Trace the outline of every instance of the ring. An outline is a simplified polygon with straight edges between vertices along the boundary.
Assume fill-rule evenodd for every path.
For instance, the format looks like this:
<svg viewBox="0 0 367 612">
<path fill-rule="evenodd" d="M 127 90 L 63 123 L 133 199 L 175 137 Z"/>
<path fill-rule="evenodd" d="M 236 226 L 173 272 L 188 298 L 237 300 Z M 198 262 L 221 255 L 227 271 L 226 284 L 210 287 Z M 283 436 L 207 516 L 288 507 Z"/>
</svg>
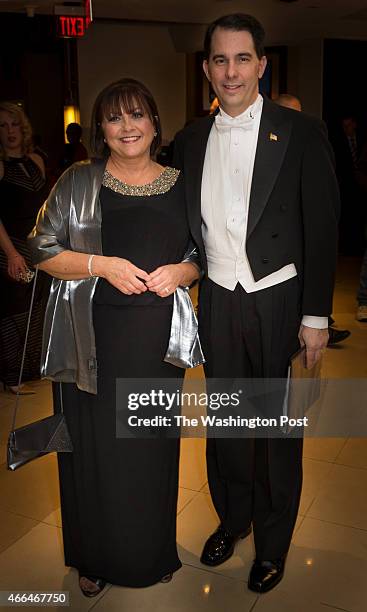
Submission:
<svg viewBox="0 0 367 612">
<path fill-rule="evenodd" d="M 169 293 L 169 289 L 167 287 L 163 290 L 167 293 Z"/>
</svg>

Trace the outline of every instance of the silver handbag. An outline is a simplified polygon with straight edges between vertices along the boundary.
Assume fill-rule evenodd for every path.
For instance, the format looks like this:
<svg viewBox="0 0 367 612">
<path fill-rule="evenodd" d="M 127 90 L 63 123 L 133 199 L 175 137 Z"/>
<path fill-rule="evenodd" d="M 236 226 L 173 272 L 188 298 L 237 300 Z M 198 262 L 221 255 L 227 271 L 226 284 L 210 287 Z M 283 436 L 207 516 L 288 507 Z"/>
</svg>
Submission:
<svg viewBox="0 0 367 612">
<path fill-rule="evenodd" d="M 202 350 L 198 332 L 198 322 L 189 293 L 188 288 L 178 287 L 174 294 L 174 301 L 169 344 L 164 361 L 182 368 L 192 368 L 205 363 L 205 359 Z"/>
<path fill-rule="evenodd" d="M 18 389 L 14 409 L 12 426 L 9 434 L 7 446 L 7 465 L 8 469 L 13 471 L 32 460 L 51 452 L 73 452 L 73 447 L 63 411 L 62 396 L 62 388 L 60 382 L 61 412 L 31 423 L 19 428 L 15 428 L 19 402 L 19 390 L 22 380 L 25 356 L 27 343 L 34 300 L 35 290 L 37 280 L 38 268 L 36 268 L 35 276 L 30 305 L 18 383 Z"/>
</svg>

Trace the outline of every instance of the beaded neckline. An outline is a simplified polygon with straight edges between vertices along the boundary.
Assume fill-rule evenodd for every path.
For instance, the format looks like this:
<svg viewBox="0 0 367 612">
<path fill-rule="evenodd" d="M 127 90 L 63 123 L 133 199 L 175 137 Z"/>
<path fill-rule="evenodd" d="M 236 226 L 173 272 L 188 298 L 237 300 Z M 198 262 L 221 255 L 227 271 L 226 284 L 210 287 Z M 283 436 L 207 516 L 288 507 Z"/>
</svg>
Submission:
<svg viewBox="0 0 367 612">
<path fill-rule="evenodd" d="M 148 196 L 164 194 L 172 188 L 176 182 L 181 171 L 167 166 L 156 179 L 150 183 L 143 185 L 129 185 L 113 176 L 107 169 L 104 172 L 102 184 L 112 190 L 123 195 L 138 196 Z"/>
</svg>

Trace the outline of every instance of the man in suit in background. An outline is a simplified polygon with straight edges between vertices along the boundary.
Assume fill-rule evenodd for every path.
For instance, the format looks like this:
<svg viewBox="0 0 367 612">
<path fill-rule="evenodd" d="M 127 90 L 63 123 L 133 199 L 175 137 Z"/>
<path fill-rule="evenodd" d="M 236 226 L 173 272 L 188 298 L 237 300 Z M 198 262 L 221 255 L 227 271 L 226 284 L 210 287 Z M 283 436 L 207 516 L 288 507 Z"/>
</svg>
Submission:
<svg viewBox="0 0 367 612">
<path fill-rule="evenodd" d="M 289 359 L 302 343 L 306 345 L 309 367 L 319 358 L 328 341 L 328 316 L 331 312 L 335 268 L 339 199 L 330 146 L 322 122 L 301 113 L 280 107 L 259 94 L 258 82 L 265 70 L 264 29 L 253 16 L 237 14 L 220 18 L 210 25 L 206 33 L 204 70 L 220 102 L 219 113 L 193 123 L 176 136 L 174 163 L 185 171 L 190 227 L 202 257 L 205 273 L 200 289 L 199 306 L 200 335 L 207 362 L 205 370 L 207 378 L 265 378 L 286 376 Z M 302 439 L 215 439 L 207 440 L 207 463 L 210 491 L 220 522 L 218 529 L 207 539 L 201 558 L 202 563 L 214 567 L 229 558 L 238 539 L 249 534 L 253 524 L 256 555 L 248 580 L 249 589 L 259 592 L 269 591 L 281 580 L 297 514 L 302 482 Z"/>
<path fill-rule="evenodd" d="M 279 105 L 288 108 L 301 112 L 302 111 L 302 107 L 300 99 L 295 96 L 291 94 L 285 93 L 281 93 L 274 101 Z"/>
<path fill-rule="evenodd" d="M 367 323 L 367 249 L 365 244 L 365 248 L 360 273 L 360 280 L 357 295 L 357 299 L 358 305 L 356 315 L 357 321 Z M 362 151 L 356 166 L 356 179 L 363 195 L 364 213 L 364 222 L 363 226 L 364 230 L 364 238 L 367 239 L 367 227 L 366 223 L 367 219 L 367 142 Z"/>
<path fill-rule="evenodd" d="M 360 255 L 364 252 L 365 240 L 364 230 L 365 220 L 365 199 L 357 177 L 359 160 L 365 144 L 365 134 L 359 125 L 355 116 L 349 112 L 345 112 L 341 115 L 339 128 L 330 132 L 330 138 L 334 149 L 336 162 L 336 172 L 339 184 L 341 199 L 341 213 L 339 229 L 339 251 L 345 255 Z"/>
</svg>

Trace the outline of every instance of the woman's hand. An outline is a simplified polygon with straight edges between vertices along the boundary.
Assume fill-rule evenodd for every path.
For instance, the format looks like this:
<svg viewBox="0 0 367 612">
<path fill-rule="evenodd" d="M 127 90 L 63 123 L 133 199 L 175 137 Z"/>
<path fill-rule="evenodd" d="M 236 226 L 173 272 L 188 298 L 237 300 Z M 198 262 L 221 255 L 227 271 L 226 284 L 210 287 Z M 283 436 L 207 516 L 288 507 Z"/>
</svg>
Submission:
<svg viewBox="0 0 367 612">
<path fill-rule="evenodd" d="M 28 268 L 25 260 L 21 254 L 17 251 L 2 222 L 0 221 L 0 247 L 4 252 L 7 258 L 7 272 L 10 277 L 15 280 L 19 282 L 19 273 L 26 272 Z"/>
<path fill-rule="evenodd" d="M 111 257 L 95 256 L 93 260 L 93 273 L 106 279 L 112 285 L 126 295 L 139 294 L 144 292 L 148 289 L 142 280 L 148 281 L 149 277 L 148 273 L 137 267 L 129 261 L 125 259 L 116 257 Z"/>
<path fill-rule="evenodd" d="M 159 267 L 149 275 L 149 279 L 146 284 L 147 288 L 151 291 L 157 293 L 157 295 L 163 298 L 173 294 L 178 286 L 189 286 L 199 275 L 198 269 L 194 264 L 188 263 L 181 263 L 177 264 L 170 264 Z"/>
<path fill-rule="evenodd" d="M 7 271 L 9 276 L 15 280 L 19 282 L 19 273 L 26 272 L 28 268 L 25 260 L 22 255 L 17 252 L 13 254 L 8 256 L 8 264 Z"/>
</svg>

